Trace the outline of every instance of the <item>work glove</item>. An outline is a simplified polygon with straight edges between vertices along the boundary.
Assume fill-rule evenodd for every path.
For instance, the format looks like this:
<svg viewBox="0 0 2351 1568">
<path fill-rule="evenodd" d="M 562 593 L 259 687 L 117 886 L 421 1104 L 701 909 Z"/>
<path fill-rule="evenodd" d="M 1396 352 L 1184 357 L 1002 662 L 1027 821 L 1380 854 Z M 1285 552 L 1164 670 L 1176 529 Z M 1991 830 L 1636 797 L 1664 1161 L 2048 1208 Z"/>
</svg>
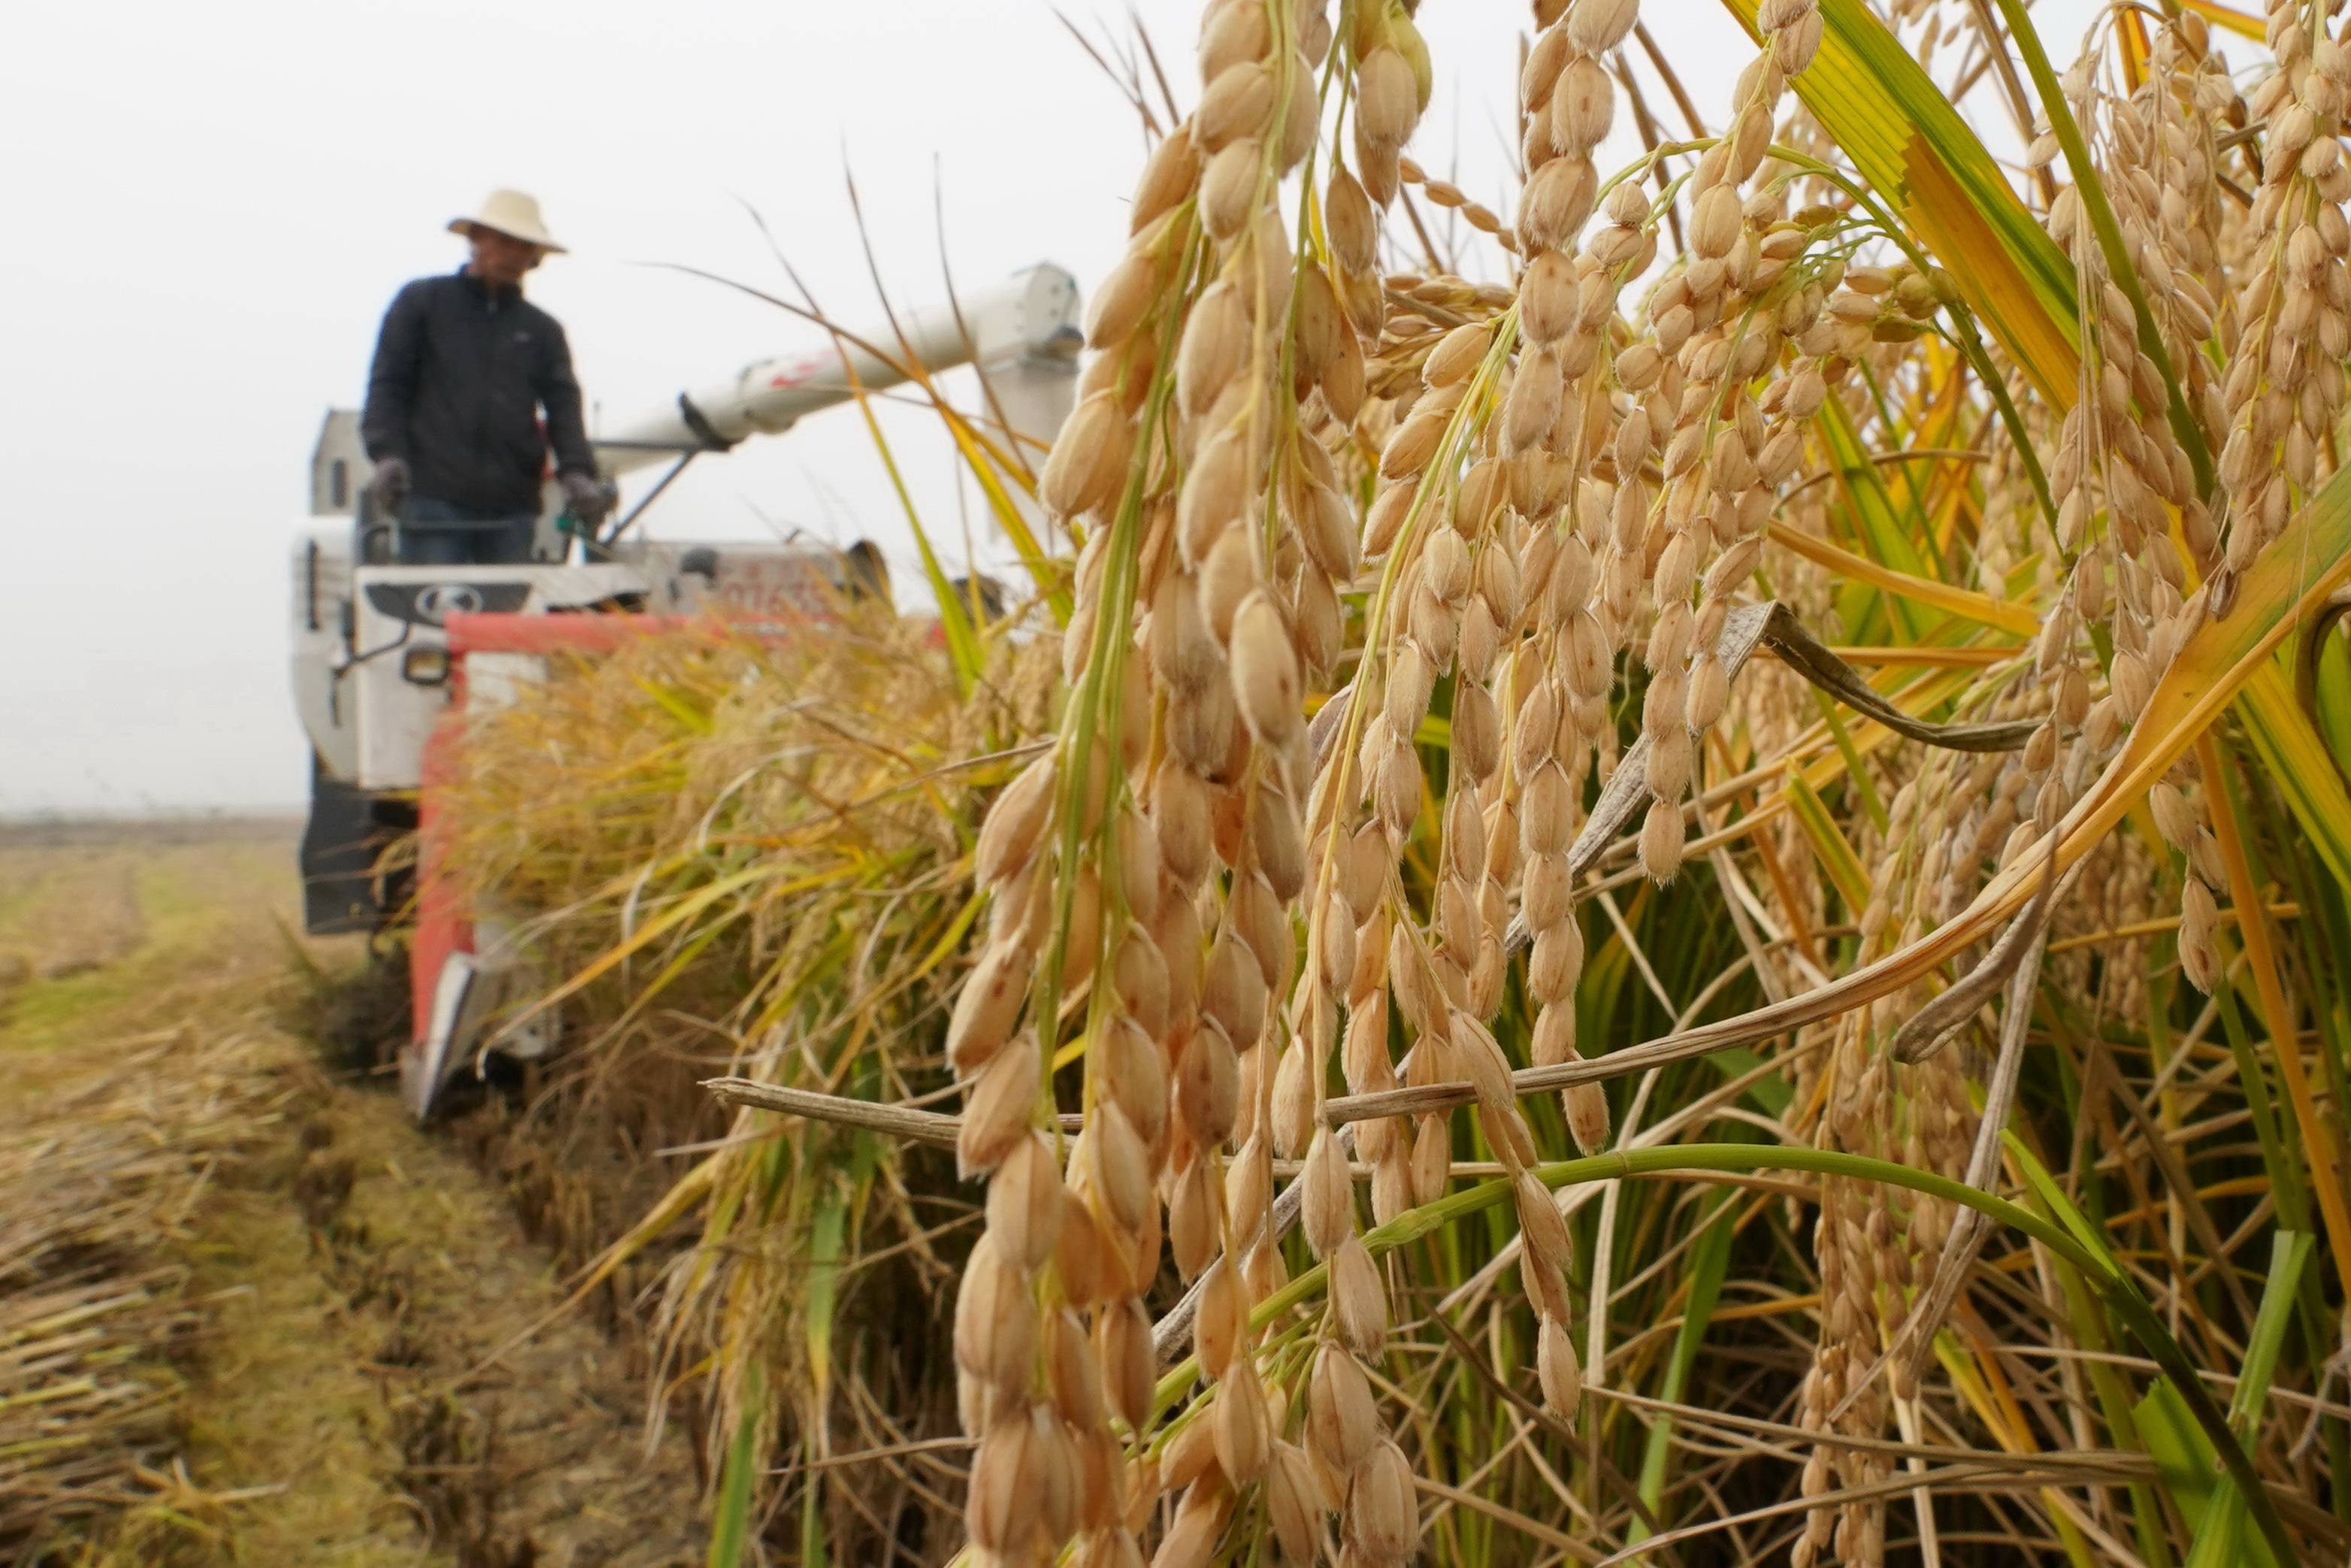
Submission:
<svg viewBox="0 0 2351 1568">
<path fill-rule="evenodd" d="M 410 472 L 404 460 L 397 457 L 387 457 L 375 464 L 368 483 L 368 490 L 377 515 L 387 517 L 395 516 L 410 490 Z"/>
<path fill-rule="evenodd" d="M 590 475 L 579 472 L 567 472 L 560 475 L 559 482 L 569 511 L 583 529 L 591 531 L 611 509 L 616 497 L 611 488 Z"/>
</svg>

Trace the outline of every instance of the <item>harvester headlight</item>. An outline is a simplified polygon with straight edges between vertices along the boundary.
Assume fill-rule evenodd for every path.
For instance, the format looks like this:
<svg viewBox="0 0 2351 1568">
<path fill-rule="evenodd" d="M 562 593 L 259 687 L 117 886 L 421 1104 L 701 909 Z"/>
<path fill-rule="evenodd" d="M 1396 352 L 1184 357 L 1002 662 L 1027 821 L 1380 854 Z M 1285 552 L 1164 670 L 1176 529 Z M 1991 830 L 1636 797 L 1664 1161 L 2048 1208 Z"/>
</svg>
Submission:
<svg viewBox="0 0 2351 1568">
<path fill-rule="evenodd" d="M 449 676 L 450 664 L 447 650 L 442 647 L 422 646 L 408 649 L 402 653 L 402 677 L 413 684 L 429 686 L 438 686 L 445 684 Z"/>
</svg>

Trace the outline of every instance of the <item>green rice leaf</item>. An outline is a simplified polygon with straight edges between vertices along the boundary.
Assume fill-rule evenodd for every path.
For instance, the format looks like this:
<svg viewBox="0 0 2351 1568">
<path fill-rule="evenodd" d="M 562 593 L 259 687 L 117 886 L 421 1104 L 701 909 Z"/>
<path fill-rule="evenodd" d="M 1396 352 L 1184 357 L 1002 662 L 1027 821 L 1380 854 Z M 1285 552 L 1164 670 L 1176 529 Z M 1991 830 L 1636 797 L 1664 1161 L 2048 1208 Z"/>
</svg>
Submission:
<svg viewBox="0 0 2351 1568">
<path fill-rule="evenodd" d="M 1861 0 L 1820 0 L 1824 32 L 1816 57 L 1792 85 L 1872 188 L 1947 270 L 1961 297 L 2046 398 L 2064 408 L 2073 401 L 2078 355 L 2072 270 L 2014 193 L 1981 142 L 1911 55 Z M 1757 0 L 1722 0 L 1736 17 L 1754 34 Z"/>
</svg>

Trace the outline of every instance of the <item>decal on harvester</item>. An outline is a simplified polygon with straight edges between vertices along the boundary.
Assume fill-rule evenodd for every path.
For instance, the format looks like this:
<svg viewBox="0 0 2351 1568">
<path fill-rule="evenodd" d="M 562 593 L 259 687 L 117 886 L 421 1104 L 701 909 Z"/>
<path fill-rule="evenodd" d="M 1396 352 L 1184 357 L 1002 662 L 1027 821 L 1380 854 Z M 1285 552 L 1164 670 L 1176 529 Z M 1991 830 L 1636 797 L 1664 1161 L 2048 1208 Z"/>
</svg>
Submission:
<svg viewBox="0 0 2351 1568">
<path fill-rule="evenodd" d="M 374 612 L 413 624 L 441 626 L 450 613 L 507 613 L 521 610 L 532 589 L 528 582 L 461 583 L 401 583 L 370 582 L 363 586 L 368 603 Z"/>
<path fill-rule="evenodd" d="M 478 613 L 484 605 L 480 590 L 469 584 L 435 584 L 423 589 L 416 596 L 415 606 L 420 615 L 437 624 L 444 623 L 449 613 Z"/>
</svg>

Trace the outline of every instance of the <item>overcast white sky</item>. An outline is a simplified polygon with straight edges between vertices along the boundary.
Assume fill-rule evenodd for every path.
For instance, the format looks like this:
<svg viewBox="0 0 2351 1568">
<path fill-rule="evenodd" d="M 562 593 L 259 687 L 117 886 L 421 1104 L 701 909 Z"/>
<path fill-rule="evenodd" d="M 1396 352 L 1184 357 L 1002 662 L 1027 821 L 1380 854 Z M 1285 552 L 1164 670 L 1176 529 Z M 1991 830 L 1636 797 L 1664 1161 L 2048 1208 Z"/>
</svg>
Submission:
<svg viewBox="0 0 2351 1568">
<path fill-rule="evenodd" d="M 941 220 L 959 287 L 1051 258 L 1089 284 L 1116 257 L 1143 144 L 1134 119 L 1042 0 L 225 0 L 136 4 L 26 6 L 0 60 L 0 144 L 9 148 L 11 240 L 0 254 L 0 431 L 5 431 L 8 608 L 0 617 L 0 812 L 294 806 L 306 792 L 305 756 L 285 682 L 290 539 L 307 507 L 307 458 L 323 409 L 358 401 L 379 312 L 402 281 L 457 265 L 462 246 L 442 225 L 495 183 L 533 190 L 572 252 L 533 278 L 532 295 L 564 320 L 590 399 L 608 424 L 808 335 L 765 306 L 639 263 L 676 260 L 770 286 L 781 282 L 739 203 L 756 204 L 828 309 L 862 319 L 872 299 L 843 186 L 852 170 L 894 298 L 935 298 Z M 907 570 L 912 550 L 878 463 L 853 414 L 834 413 L 689 471 L 648 517 L 665 538 L 756 536 L 760 513 L 841 541 L 870 534 Z M 1505 132 L 1525 6 L 1511 0 L 1432 0 L 1422 8 L 1439 84 L 1416 153 L 1507 211 Z M 1646 9 L 1702 110 L 1716 115 L 1748 47 L 1713 0 L 1654 0 Z M 956 482 L 936 427 L 913 414 L 896 423 L 925 511 L 953 528 Z M 1197 0 L 1142 0 L 1134 7 L 1188 104 Z M 1060 0 L 1087 32 L 1128 33 L 1127 5 Z"/>
</svg>

